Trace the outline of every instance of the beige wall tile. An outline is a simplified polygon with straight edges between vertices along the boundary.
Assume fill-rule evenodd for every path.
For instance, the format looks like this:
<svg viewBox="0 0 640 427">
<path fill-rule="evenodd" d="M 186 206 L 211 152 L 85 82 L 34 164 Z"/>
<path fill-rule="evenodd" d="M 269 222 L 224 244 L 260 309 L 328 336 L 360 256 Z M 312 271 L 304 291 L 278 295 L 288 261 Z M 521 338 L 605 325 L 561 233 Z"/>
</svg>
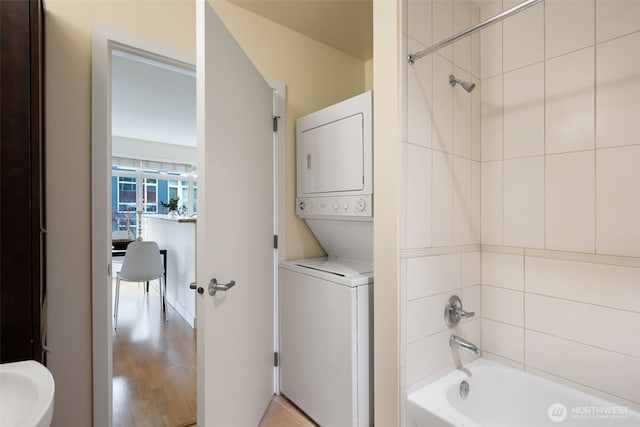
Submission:
<svg viewBox="0 0 640 427">
<path fill-rule="evenodd" d="M 472 138 L 471 134 L 472 128 L 472 94 L 468 93 L 461 86 L 457 85 L 452 89 L 453 99 L 453 154 L 467 158 L 471 158 L 472 152 Z M 470 74 L 457 66 L 454 66 L 454 75 L 461 80 L 470 82 L 472 78 Z"/>
<path fill-rule="evenodd" d="M 535 157 L 509 160 L 504 160 L 504 244 L 521 247 L 544 248 L 544 157 Z"/>
<path fill-rule="evenodd" d="M 451 353 L 449 349 L 449 342 L 450 332 L 447 330 L 408 344 L 407 347 L 407 362 L 406 383 L 409 386 L 437 371 L 444 368 L 450 364 L 451 360 Z"/>
<path fill-rule="evenodd" d="M 640 324 L 640 313 L 634 313 L 629 311 L 610 308 L 528 293 L 525 298 L 526 327 L 529 329 L 597 347 L 640 358 L 640 341 L 630 338 L 637 334 L 637 329 Z"/>
<path fill-rule="evenodd" d="M 481 243 L 481 166 L 480 162 L 472 161 L 472 234 L 472 243 L 477 244 Z"/>
<path fill-rule="evenodd" d="M 590 46 L 594 45 L 594 35 L 595 31 L 594 24 L 595 2 L 592 0 L 546 0 L 544 5 L 545 13 L 545 54 L 547 58 L 553 57 Z"/>
<path fill-rule="evenodd" d="M 472 206 L 472 161 L 461 157 L 454 157 L 453 164 L 454 168 L 453 187 L 453 245 L 460 245 L 469 244 L 473 243 L 472 238 L 473 215 Z"/>
<path fill-rule="evenodd" d="M 436 43 L 447 38 L 453 34 L 453 1 L 449 0 L 433 0 L 433 26 L 433 42 Z M 445 57 L 451 62 L 453 59 L 453 49 L 451 45 L 439 50 L 438 53 Z"/>
<path fill-rule="evenodd" d="M 411 343 L 437 333 L 448 329 L 444 319 L 444 308 L 446 307 L 448 299 L 453 295 L 460 291 L 450 291 L 448 292 L 434 295 L 410 301 L 407 302 L 407 343 Z"/>
<path fill-rule="evenodd" d="M 481 65 L 481 44 L 480 33 L 476 33 L 471 35 L 471 72 L 473 76 L 477 79 L 481 79 L 481 73 L 480 69 Z M 478 24 L 480 21 L 480 12 L 479 8 L 475 3 L 471 2 L 470 5 L 470 25 L 472 26 Z"/>
<path fill-rule="evenodd" d="M 483 244 L 492 244 L 501 245 L 503 242 L 503 219 L 502 162 L 483 162 L 481 166 L 481 239 Z"/>
<path fill-rule="evenodd" d="M 600 42 L 639 30 L 640 30 L 640 2 L 633 0 L 602 0 L 596 2 L 596 41 Z"/>
<path fill-rule="evenodd" d="M 453 153 L 453 89 L 449 83 L 449 75 L 453 73 L 453 68 L 452 63 L 437 53 L 433 55 L 434 60 L 433 67 L 433 118 L 432 141 L 432 147 L 437 150 L 449 153 Z"/>
<path fill-rule="evenodd" d="M 481 91 L 481 155 L 482 161 L 502 160 L 503 126 L 503 99 L 502 74 L 498 76 L 482 80 L 480 89 Z"/>
<path fill-rule="evenodd" d="M 433 90 L 432 86 L 433 72 L 432 66 L 433 62 L 433 55 L 428 55 L 407 68 L 407 112 L 406 116 L 407 124 L 407 139 L 411 142 L 426 147 L 431 147 L 433 102 Z M 409 52 L 415 52 L 421 50 L 423 46 L 409 40 L 408 44 L 409 48 Z"/>
<path fill-rule="evenodd" d="M 461 281 L 461 287 L 467 287 L 477 285 L 482 283 L 481 272 L 481 257 L 480 252 L 467 252 L 462 254 Z"/>
<path fill-rule="evenodd" d="M 408 0 L 407 6 L 408 35 L 426 47 L 433 44 L 432 29 L 431 23 L 432 21 L 432 2 L 427 0 Z"/>
<path fill-rule="evenodd" d="M 473 359 L 474 354 L 462 350 L 452 349 L 449 344 L 450 335 L 454 332 L 446 330 L 414 342 L 407 345 L 407 367 L 406 382 L 408 386 L 428 377 L 449 366 L 453 369 L 456 361 Z M 472 342 L 480 342 L 481 337 L 480 326 L 480 319 L 462 324 L 455 329 L 455 333 L 464 338 Z"/>
<path fill-rule="evenodd" d="M 524 326 L 524 292 L 495 287 L 487 285 L 482 285 L 482 296 L 483 318 L 509 324 L 520 327 Z"/>
<path fill-rule="evenodd" d="M 410 144 L 403 144 L 406 166 L 406 193 L 405 197 L 406 203 L 406 233 L 405 244 L 407 248 L 414 248 L 427 247 L 431 246 L 431 182 L 432 152 L 428 149 Z"/>
<path fill-rule="evenodd" d="M 545 224 L 546 246 L 549 249 L 584 252 L 595 252 L 595 150 L 580 152 L 547 156 L 545 164 Z"/>
<path fill-rule="evenodd" d="M 462 288 L 461 293 L 458 295 L 463 303 L 463 307 L 465 311 L 470 312 L 475 312 L 474 316 L 468 319 L 462 320 L 462 322 L 468 322 L 475 321 L 482 318 L 482 285 L 475 285 L 468 287 Z M 479 347 L 481 347 L 480 342 L 473 342 Z"/>
<path fill-rule="evenodd" d="M 618 396 L 636 402 L 640 402 L 640 389 L 636 386 L 640 378 L 640 359 L 620 354 L 528 330 L 526 330 L 526 357 L 527 365 L 562 377 Z"/>
<path fill-rule="evenodd" d="M 480 50 L 481 78 L 483 79 L 495 76 L 502 73 L 502 23 L 498 23 L 484 29 L 480 33 Z"/>
<path fill-rule="evenodd" d="M 545 83 L 545 150 L 547 154 L 582 150 L 594 148 L 595 135 L 594 122 L 594 71 L 594 48 L 589 48 L 564 55 L 547 61 L 545 69 L 546 74 Z"/>
<path fill-rule="evenodd" d="M 503 323 L 497 322 L 484 318 L 482 320 L 482 340 L 483 350 L 491 353 L 511 360 L 517 362 L 524 363 L 524 332 L 523 328 Z"/>
<path fill-rule="evenodd" d="M 544 9 L 543 5 L 539 4 L 512 16 L 503 22 L 503 71 L 509 71 L 538 62 L 544 59 Z M 504 2 L 504 9 L 512 7 L 521 2 L 517 0 L 512 1 L 508 0 Z"/>
<path fill-rule="evenodd" d="M 481 160 L 481 92 L 481 81 L 473 76 L 472 81 L 476 86 L 474 90 L 471 94 L 471 156 L 472 160 L 479 161 Z"/>
<path fill-rule="evenodd" d="M 468 28 L 470 26 L 471 18 L 471 2 L 468 0 L 464 1 L 453 1 L 453 35 Z M 470 73 L 471 73 L 471 37 L 467 36 L 453 44 L 453 61 L 455 65 Z"/>
<path fill-rule="evenodd" d="M 408 259 L 406 263 L 407 291 L 407 300 L 411 300 L 452 290 L 460 287 L 460 267 L 461 263 L 460 254 L 450 254 L 445 255 L 417 258 Z"/>
<path fill-rule="evenodd" d="M 640 54 L 640 32 L 597 45 L 596 51 L 596 144 L 598 148 L 607 147 L 640 144 Z"/>
<path fill-rule="evenodd" d="M 504 74 L 503 95 L 504 108 L 503 125 L 503 154 L 505 159 L 511 158 L 544 155 L 544 63 L 538 63 L 515 71 Z"/>
<path fill-rule="evenodd" d="M 596 249 L 597 253 L 640 257 L 640 146 L 636 146 L 597 150 L 596 155 Z"/>
<path fill-rule="evenodd" d="M 520 255 L 511 255 L 484 251 L 482 254 L 482 283 L 488 285 L 500 287 L 515 290 L 524 290 L 524 257 Z"/>
<path fill-rule="evenodd" d="M 640 312 L 640 268 L 628 267 L 553 259 L 530 257 L 525 257 L 525 274 L 526 292 L 530 292 L 615 308 Z"/>
<path fill-rule="evenodd" d="M 452 245 L 453 231 L 453 156 L 434 150 L 433 155 L 432 220 L 432 246 L 448 246 Z"/>
</svg>

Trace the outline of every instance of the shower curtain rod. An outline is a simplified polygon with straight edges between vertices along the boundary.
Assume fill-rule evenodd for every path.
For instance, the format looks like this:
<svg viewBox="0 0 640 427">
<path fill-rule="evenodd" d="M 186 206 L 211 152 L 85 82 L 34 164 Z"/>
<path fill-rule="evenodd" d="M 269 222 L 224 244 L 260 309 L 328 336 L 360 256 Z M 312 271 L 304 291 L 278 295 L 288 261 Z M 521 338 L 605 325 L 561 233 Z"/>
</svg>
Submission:
<svg viewBox="0 0 640 427">
<path fill-rule="evenodd" d="M 526 0 L 521 3 L 469 28 L 447 38 L 435 44 L 430 47 L 410 55 L 407 58 L 409 64 L 413 65 L 417 60 L 446 46 L 466 36 L 474 33 L 494 23 L 499 22 L 508 17 L 518 13 L 543 1 L 544 0 Z"/>
</svg>

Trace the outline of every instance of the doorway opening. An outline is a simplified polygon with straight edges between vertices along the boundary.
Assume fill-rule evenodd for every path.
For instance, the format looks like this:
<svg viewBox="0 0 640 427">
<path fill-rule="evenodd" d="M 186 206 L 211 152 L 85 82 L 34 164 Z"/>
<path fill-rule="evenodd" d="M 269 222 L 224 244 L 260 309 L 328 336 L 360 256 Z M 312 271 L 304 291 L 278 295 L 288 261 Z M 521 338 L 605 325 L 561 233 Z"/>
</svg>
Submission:
<svg viewBox="0 0 640 427">
<path fill-rule="evenodd" d="M 197 415 L 196 371 L 195 293 L 188 286 L 195 281 L 195 244 L 197 213 L 196 126 L 196 83 L 194 67 L 183 67 L 127 49 L 116 47 L 111 52 L 111 175 L 112 285 L 117 316 L 113 336 L 113 426 L 158 425 L 181 426 L 195 424 Z M 116 293 L 116 278 L 127 259 L 127 244 L 136 240 L 156 242 L 160 250 L 164 268 L 166 312 L 161 311 L 162 293 L 155 280 L 148 285 L 120 280 L 120 290 Z"/>
</svg>

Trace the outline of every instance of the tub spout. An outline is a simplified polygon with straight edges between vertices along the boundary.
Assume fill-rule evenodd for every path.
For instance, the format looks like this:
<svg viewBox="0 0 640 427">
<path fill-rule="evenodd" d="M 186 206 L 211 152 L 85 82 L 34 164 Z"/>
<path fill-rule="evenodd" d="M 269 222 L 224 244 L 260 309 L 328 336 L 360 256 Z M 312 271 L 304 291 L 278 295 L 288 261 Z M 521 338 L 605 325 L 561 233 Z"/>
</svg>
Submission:
<svg viewBox="0 0 640 427">
<path fill-rule="evenodd" d="M 455 335 L 452 335 L 449 342 L 451 347 L 455 349 L 455 347 L 464 349 L 472 352 L 477 355 L 481 352 L 477 346 Z"/>
</svg>

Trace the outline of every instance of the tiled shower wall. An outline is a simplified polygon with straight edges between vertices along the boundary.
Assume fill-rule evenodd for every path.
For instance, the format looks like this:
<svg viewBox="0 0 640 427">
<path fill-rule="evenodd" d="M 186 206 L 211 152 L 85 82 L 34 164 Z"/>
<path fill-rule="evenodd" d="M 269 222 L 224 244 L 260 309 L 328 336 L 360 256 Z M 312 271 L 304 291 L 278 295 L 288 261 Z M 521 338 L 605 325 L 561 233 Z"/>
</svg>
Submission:
<svg viewBox="0 0 640 427">
<path fill-rule="evenodd" d="M 635 339 L 640 325 L 640 2 L 607 0 L 547 1 L 407 66 L 404 83 L 403 187 L 401 244 L 402 334 L 401 356 L 404 387 L 409 392 L 439 377 L 473 356 L 452 351 L 447 344 L 451 332 L 443 323 L 444 304 L 451 294 L 460 294 L 466 309 L 477 314 L 453 331 L 482 347 L 484 356 L 563 381 L 629 405 L 640 405 L 640 340 Z M 512 2 L 406 1 L 405 39 L 407 52 L 415 52 L 516 4 Z M 447 82 L 451 74 L 477 84 L 471 95 Z"/>
<path fill-rule="evenodd" d="M 640 325 L 640 1 L 546 1 L 481 32 L 481 149 L 482 333 L 483 355 L 515 366 L 570 382 L 622 403 L 640 405 L 640 390 L 635 385 L 640 379 L 640 344 L 636 339 Z M 483 3 L 481 18 L 489 17 L 516 4 L 508 2 Z"/>
<path fill-rule="evenodd" d="M 480 346 L 481 332 L 480 177 L 481 173 L 480 116 L 480 92 L 477 88 L 470 95 L 460 86 L 452 87 L 449 83 L 449 75 L 480 85 L 480 35 L 477 34 L 422 59 L 412 66 L 406 66 L 405 85 L 405 133 L 402 144 L 404 179 L 403 205 L 405 214 L 401 242 L 402 328 L 401 358 L 405 385 L 410 391 L 455 368 L 456 364 L 473 359 L 473 354 L 450 349 L 448 340 L 452 332 L 444 323 L 444 308 L 449 297 L 456 294 L 462 298 L 466 310 L 476 312 L 476 316 L 461 323 L 453 332 Z M 479 8 L 470 1 L 444 1 L 440 2 L 410 1 L 405 8 L 408 32 L 405 36 L 408 52 L 415 52 L 480 21 Z"/>
</svg>

